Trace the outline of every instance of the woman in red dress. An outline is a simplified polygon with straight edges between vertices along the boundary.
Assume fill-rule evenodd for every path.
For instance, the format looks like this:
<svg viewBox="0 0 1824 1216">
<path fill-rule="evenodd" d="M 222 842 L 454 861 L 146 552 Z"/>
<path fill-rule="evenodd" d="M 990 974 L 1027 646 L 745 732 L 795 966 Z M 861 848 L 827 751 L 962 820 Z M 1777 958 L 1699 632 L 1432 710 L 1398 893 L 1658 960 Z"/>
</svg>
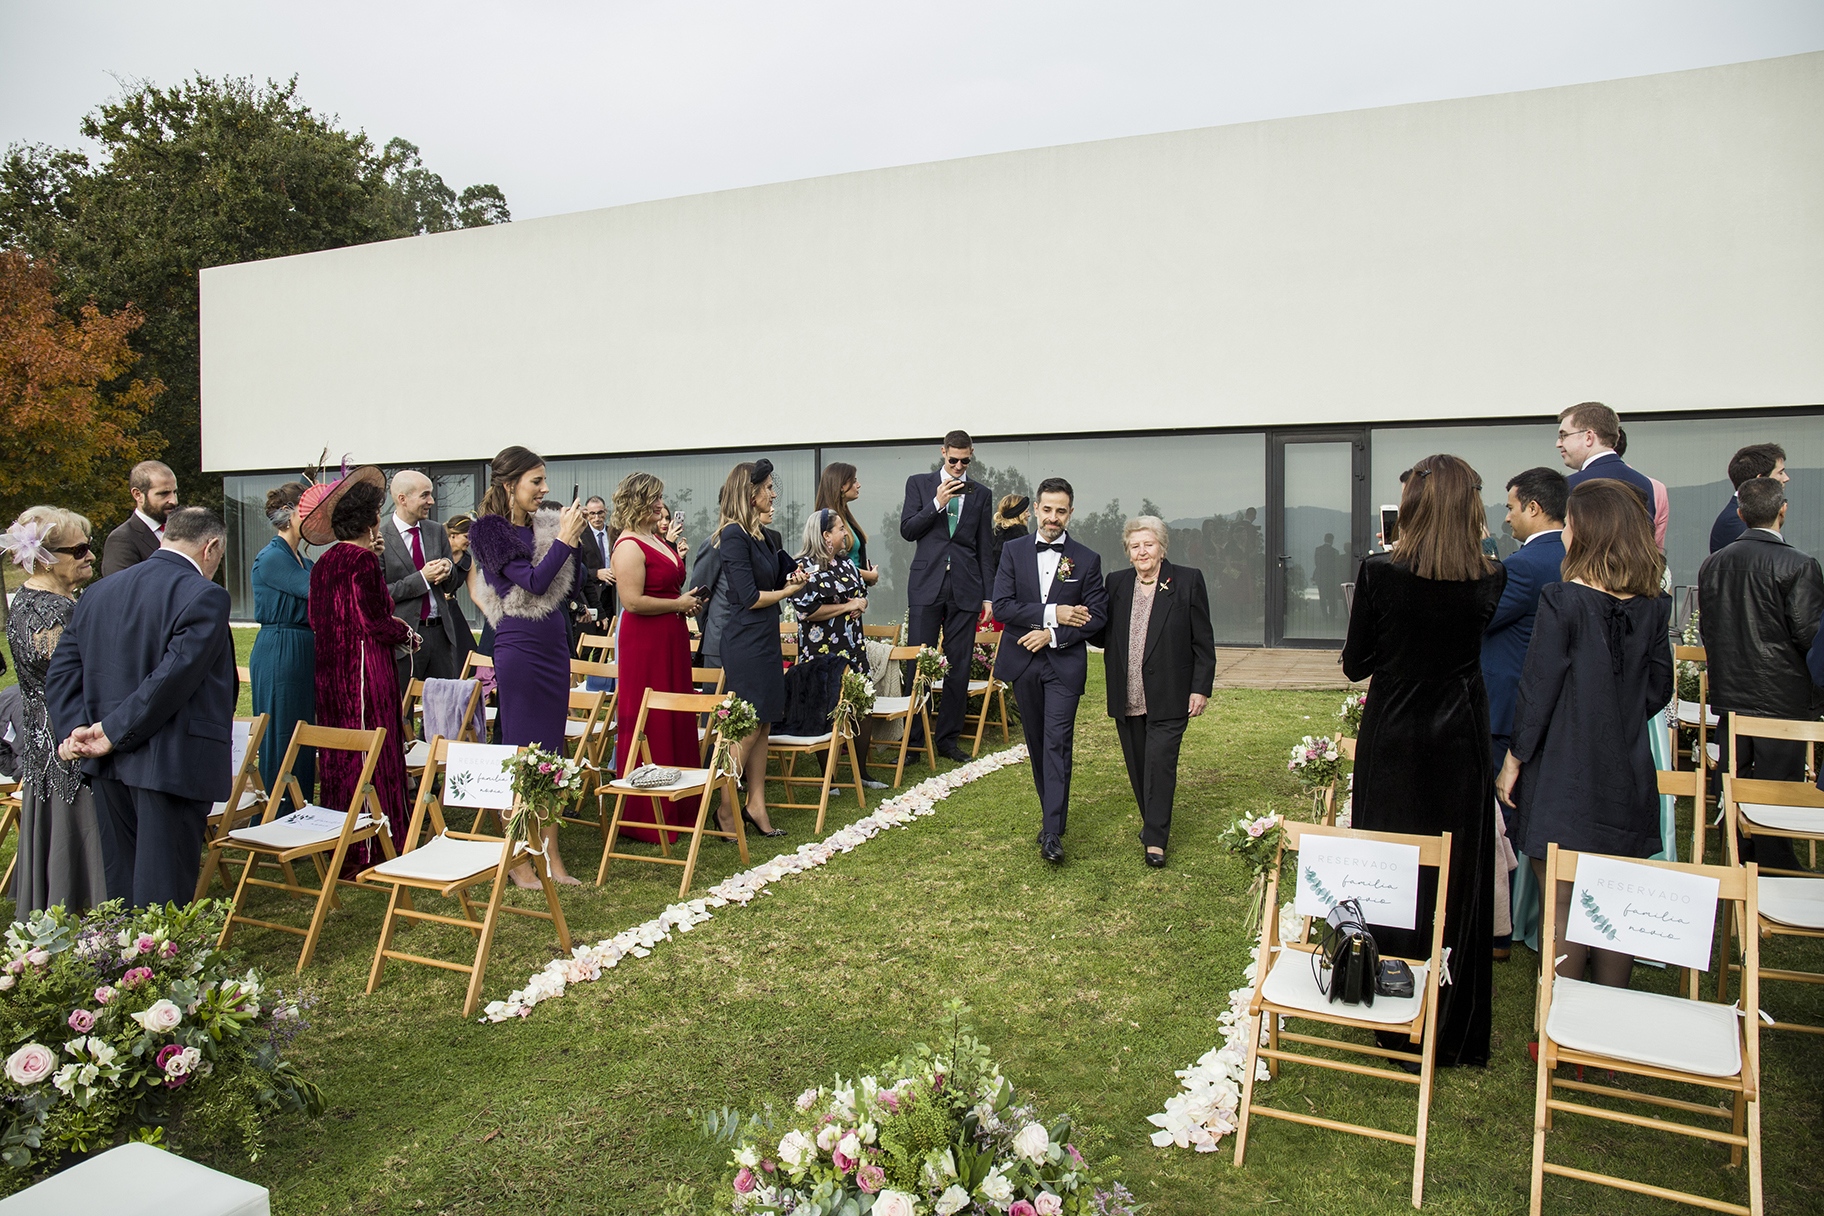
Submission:
<svg viewBox="0 0 1824 1216">
<path fill-rule="evenodd" d="M 654 532 L 665 508 L 662 482 L 650 474 L 635 472 L 622 480 L 613 494 L 613 527 L 621 531 L 610 562 L 622 607 L 616 649 L 618 663 L 616 773 L 625 776 L 639 762 L 630 756 L 636 722 L 646 689 L 692 694 L 690 648 L 685 617 L 698 611 L 699 600 L 684 593 L 685 561 Z M 668 712 L 649 713 L 646 729 L 653 763 L 667 767 L 692 768 L 700 766 L 696 715 Z M 632 800 L 631 814 L 649 819 L 651 804 L 661 805 L 667 824 L 694 824 L 696 807 L 672 799 Z M 657 842 L 659 832 L 629 827 L 623 833 L 635 839 Z"/>
</svg>

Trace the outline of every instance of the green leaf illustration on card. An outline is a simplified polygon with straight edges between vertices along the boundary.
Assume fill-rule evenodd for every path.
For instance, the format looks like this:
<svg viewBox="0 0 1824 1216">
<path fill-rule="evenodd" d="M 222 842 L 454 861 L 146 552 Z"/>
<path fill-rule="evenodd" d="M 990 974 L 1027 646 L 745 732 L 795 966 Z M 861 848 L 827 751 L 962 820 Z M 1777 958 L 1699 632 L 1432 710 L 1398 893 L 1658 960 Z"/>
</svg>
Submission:
<svg viewBox="0 0 1824 1216">
<path fill-rule="evenodd" d="M 1324 903 L 1334 907 L 1338 901 L 1323 883 L 1311 867 L 1305 866 L 1304 875 L 1311 893 Z"/>
<path fill-rule="evenodd" d="M 1617 936 L 1613 925 L 1602 913 L 1598 904 L 1587 889 L 1581 893 L 1580 903 L 1594 927 L 1610 941 L 1615 941 Z"/>
</svg>

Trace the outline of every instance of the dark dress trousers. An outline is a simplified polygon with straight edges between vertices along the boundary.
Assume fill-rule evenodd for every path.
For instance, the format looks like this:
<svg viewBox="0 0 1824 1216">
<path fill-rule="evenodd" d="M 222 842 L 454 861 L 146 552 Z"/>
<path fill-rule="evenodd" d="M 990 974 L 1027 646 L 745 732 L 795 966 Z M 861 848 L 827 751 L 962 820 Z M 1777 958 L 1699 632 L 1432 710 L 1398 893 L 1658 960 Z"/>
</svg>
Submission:
<svg viewBox="0 0 1824 1216">
<path fill-rule="evenodd" d="M 1542 860 L 1552 842 L 1566 849 L 1625 857 L 1650 857 L 1661 850 L 1659 794 L 1647 731 L 1648 721 L 1669 703 L 1673 687 L 1672 654 L 1667 630 L 1672 606 L 1667 595 L 1622 599 L 1580 584 L 1560 582 L 1544 589 L 1514 712 L 1512 750 L 1521 765 L 1507 830 L 1517 852 Z"/>
<path fill-rule="evenodd" d="M 141 563 L 162 546 L 158 536 L 140 517 L 136 511 L 129 514 L 125 522 L 111 530 L 104 543 L 100 572 L 102 578 Z"/>
<path fill-rule="evenodd" d="M 109 755 L 84 761 L 98 802 L 108 895 L 136 907 L 192 900 L 198 875 L 205 823 L 212 803 L 229 796 L 233 717 L 238 693 L 227 590 L 203 577 L 182 553 L 162 549 L 144 562 L 91 586 L 81 598 L 46 671 L 47 703 L 60 741 L 79 726 L 100 722 L 114 749 Z"/>
<path fill-rule="evenodd" d="M 1076 710 L 1086 683 L 1087 641 L 1106 626 L 1109 606 L 1097 553 L 1065 535 L 1059 568 L 1047 595 L 1042 595 L 1034 537 L 1019 538 L 1006 544 L 994 588 L 993 611 L 1008 636 L 996 653 L 995 675 L 1015 691 L 1042 813 L 1041 833 L 1064 835 L 1067 824 Z M 1056 626 L 1056 645 L 1034 653 L 1017 644 L 1017 639 L 1032 629 L 1044 628 L 1045 605 L 1084 605 L 1091 615 L 1086 626 Z M 1066 577 L 1064 561 L 1072 565 Z"/>
<path fill-rule="evenodd" d="M 903 539 L 916 545 L 908 576 L 909 638 L 912 645 L 940 645 L 950 664 L 934 729 L 938 747 L 953 747 L 960 735 L 967 706 L 967 692 L 974 637 L 983 604 L 995 597 L 996 578 L 991 537 L 992 496 L 984 484 L 969 479 L 954 536 L 950 532 L 946 513 L 934 504 L 943 476 L 939 473 L 913 474 L 907 481 L 900 530 Z"/>
<path fill-rule="evenodd" d="M 1163 849 L 1168 843 L 1181 741 L 1187 725 L 1191 694 L 1211 695 L 1215 668 L 1213 629 L 1202 571 L 1161 561 L 1142 654 L 1136 658 L 1128 650 L 1137 573 L 1130 567 L 1109 573 L 1106 582 L 1108 622 L 1094 642 L 1104 647 L 1108 713 L 1114 720 L 1135 797 L 1142 816 L 1142 844 Z M 1127 687 L 1132 663 L 1139 663 L 1147 713 L 1130 716 L 1127 712 Z"/>
<path fill-rule="evenodd" d="M 1709 552 L 1713 554 L 1742 537 L 1748 529 L 1738 514 L 1738 498 L 1732 494 L 1713 524 L 1709 541 Z"/>
<path fill-rule="evenodd" d="M 400 534 L 394 515 L 387 513 L 382 518 L 384 576 L 394 603 L 394 615 L 424 638 L 420 650 L 396 659 L 400 690 L 403 695 L 411 679 L 455 679 L 465 650 L 458 632 L 466 629 L 466 620 L 448 610 L 448 598 L 464 583 L 463 575 L 454 568 L 454 557 L 444 525 L 426 518 L 419 526 L 420 544 L 426 564 L 440 558 L 452 561 L 451 576 L 433 587 L 428 585 L 416 565 L 407 538 Z M 437 619 L 421 619 L 426 601 L 436 603 Z"/>
<path fill-rule="evenodd" d="M 1343 655 L 1343 671 L 1352 682 L 1372 677 L 1358 739 L 1353 800 L 1354 828 L 1421 835 L 1452 834 L 1444 945 L 1452 948 L 1450 964 L 1454 982 L 1440 991 L 1438 1064 L 1486 1064 L 1490 1052 L 1494 873 L 1494 788 L 1487 697 L 1480 665 L 1482 636 L 1505 587 L 1507 571 L 1498 564 L 1477 581 L 1428 580 L 1394 563 L 1392 554 L 1375 554 L 1361 562 Z M 1375 926 L 1381 952 L 1410 958 L 1428 955 L 1436 902 L 1430 880 L 1421 883 L 1415 930 Z"/>
<path fill-rule="evenodd" d="M 1497 768 L 1503 763 L 1511 736 L 1515 697 L 1533 630 L 1540 594 L 1545 586 L 1560 581 L 1564 549 L 1561 529 L 1537 534 L 1502 562 L 1507 571 L 1507 582 L 1494 614 L 1483 634 L 1480 661 L 1488 696 L 1493 760 Z"/>
<path fill-rule="evenodd" d="M 1568 474 L 1566 480 L 1571 489 L 1586 481 L 1597 479 L 1614 479 L 1629 485 L 1641 499 L 1650 519 L 1655 515 L 1655 492 L 1649 478 L 1625 463 L 1619 455 L 1610 450 L 1587 461 L 1582 469 Z"/>
</svg>

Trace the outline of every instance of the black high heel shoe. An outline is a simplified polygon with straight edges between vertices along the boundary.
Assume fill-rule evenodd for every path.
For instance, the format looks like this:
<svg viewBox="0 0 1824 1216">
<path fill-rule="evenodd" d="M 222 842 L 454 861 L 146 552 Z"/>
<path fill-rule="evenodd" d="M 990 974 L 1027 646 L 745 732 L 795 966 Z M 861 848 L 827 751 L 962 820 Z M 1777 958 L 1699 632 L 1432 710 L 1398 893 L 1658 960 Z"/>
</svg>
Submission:
<svg viewBox="0 0 1824 1216">
<path fill-rule="evenodd" d="M 759 835 L 767 837 L 782 837 L 787 835 L 786 829 L 778 828 L 768 831 L 761 829 L 756 820 L 743 808 L 741 814 L 744 821 Z"/>
</svg>

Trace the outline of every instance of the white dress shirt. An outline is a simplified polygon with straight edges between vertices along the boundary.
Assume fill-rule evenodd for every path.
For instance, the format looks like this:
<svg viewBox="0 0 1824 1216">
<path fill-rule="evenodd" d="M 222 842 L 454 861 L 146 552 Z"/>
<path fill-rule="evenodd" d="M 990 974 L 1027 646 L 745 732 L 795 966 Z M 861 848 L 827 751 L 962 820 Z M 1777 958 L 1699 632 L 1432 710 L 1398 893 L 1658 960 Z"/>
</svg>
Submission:
<svg viewBox="0 0 1824 1216">
<path fill-rule="evenodd" d="M 1058 645 L 1056 633 L 1057 623 L 1057 605 L 1047 603 L 1063 554 L 1056 551 L 1038 551 L 1037 556 L 1041 602 L 1043 603 L 1043 624 L 1050 634 L 1050 647 L 1055 649 Z M 1046 541 L 1035 533 L 1035 544 L 1064 544 L 1067 538 L 1067 532 L 1061 532 L 1055 541 Z"/>
<path fill-rule="evenodd" d="M 135 508 L 134 514 L 158 537 L 162 540 L 164 532 L 164 525 L 162 521 L 152 518 L 142 510 Z"/>
<path fill-rule="evenodd" d="M 409 556 L 412 544 L 412 530 L 419 526 L 407 522 L 395 512 L 392 520 L 405 545 Z M 439 595 L 430 593 L 428 619 L 437 619 L 440 614 Z M 428 592 L 435 592 L 433 585 L 421 568 L 419 572 Z M 420 530 L 419 539 L 421 553 L 423 550 L 423 535 Z M 426 560 L 428 566 L 430 559 L 427 555 Z"/>
<path fill-rule="evenodd" d="M 1522 547 L 1531 543 L 1538 538 L 1546 535 L 1561 534 L 1562 528 L 1543 529 L 1530 535 L 1522 543 Z"/>
<path fill-rule="evenodd" d="M 173 547 L 169 547 L 169 551 L 176 553 L 187 561 L 196 569 L 198 574 L 208 577 L 203 571 L 199 563 L 192 556 L 180 549 Z"/>
</svg>

